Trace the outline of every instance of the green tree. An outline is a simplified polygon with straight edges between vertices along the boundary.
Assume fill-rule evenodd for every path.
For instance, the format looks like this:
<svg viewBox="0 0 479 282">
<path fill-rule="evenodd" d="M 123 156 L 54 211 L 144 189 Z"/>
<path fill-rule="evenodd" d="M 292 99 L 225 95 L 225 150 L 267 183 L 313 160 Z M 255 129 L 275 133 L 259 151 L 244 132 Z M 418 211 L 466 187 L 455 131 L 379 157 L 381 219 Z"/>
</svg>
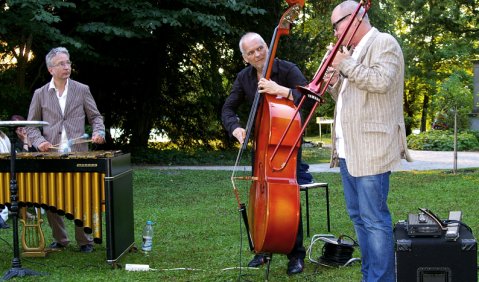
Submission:
<svg viewBox="0 0 479 282">
<path fill-rule="evenodd" d="M 472 111 L 473 107 L 473 95 L 470 86 L 472 83 L 472 76 L 463 71 L 456 71 L 441 83 L 440 88 L 433 105 L 434 112 L 442 112 L 447 114 L 447 123 L 450 128 L 452 128 L 454 124 L 454 115 L 457 114 L 457 129 L 469 129 L 469 115 Z"/>
<path fill-rule="evenodd" d="M 10 0 L 8 1 L 0 1 L 0 61 L 6 62 L 0 66 L 0 99 L 19 113 L 25 114 L 28 105 L 32 83 L 35 79 L 36 71 L 29 62 L 34 54 L 34 47 L 43 44 L 47 44 L 54 41 L 68 41 L 73 44 L 74 41 L 64 36 L 53 25 L 61 20 L 55 13 L 57 9 L 74 7 L 73 3 L 66 1 L 61 1 L 43 0 L 39 1 L 17 0 Z M 5 120 L 13 113 L 4 108 L 0 113 Z M 11 62 L 15 62 L 15 64 L 8 64 Z M 27 75 L 30 71 L 32 75 Z"/>
<path fill-rule="evenodd" d="M 434 114 L 430 107 L 434 102 L 438 89 L 437 85 L 457 70 L 471 69 L 471 55 L 476 54 L 479 46 L 477 38 L 479 34 L 477 13 L 478 9 L 478 1 L 434 0 L 418 0 L 412 1 L 398 0 L 396 4 L 397 27 L 396 32 L 402 43 L 406 61 L 406 68 L 405 111 L 407 115 L 408 126 L 419 127 L 421 131 L 425 131 Z"/>
<path fill-rule="evenodd" d="M 100 49 L 107 66 L 111 62 L 116 62 L 114 72 L 103 76 L 104 80 L 94 85 L 101 90 L 101 99 L 108 108 L 110 125 L 123 128 L 124 132 L 122 139 L 133 147 L 146 147 L 152 129 L 157 128 L 179 146 L 184 147 L 194 145 L 209 145 L 209 141 L 224 138 L 219 116 L 223 98 L 226 92 L 223 83 L 238 70 L 232 67 L 242 63 L 240 59 L 234 64 L 231 50 L 237 46 L 237 39 L 244 29 L 258 23 L 255 18 L 265 13 L 265 10 L 247 5 L 250 1 L 233 2 L 229 1 L 195 1 L 163 1 L 160 6 L 156 1 L 151 1 L 148 9 L 144 11 L 142 23 L 148 35 L 140 39 L 114 38 L 107 41 L 91 37 L 92 45 Z M 95 73 L 84 73 L 89 77 L 101 75 L 102 70 L 96 67 Z M 98 62 L 91 62 L 91 68 L 98 66 Z M 249 21 L 250 25 L 240 26 Z"/>
<path fill-rule="evenodd" d="M 16 48 L 25 46 L 21 54 L 33 53 L 33 58 L 28 64 L 30 71 L 23 71 L 20 63 L 14 66 L 11 73 L 27 79 L 12 81 L 10 76 L 3 76 L 2 88 L 9 83 L 12 89 L 24 81 L 32 81 L 31 85 L 24 86 L 26 94 L 50 79 L 43 62 L 43 55 L 54 46 L 63 45 L 69 48 L 75 64 L 72 77 L 89 84 L 100 108 L 105 114 L 107 126 L 121 127 L 124 131 L 123 140 L 134 146 L 145 146 L 152 128 L 158 128 L 180 145 L 206 141 L 218 137 L 221 127 L 218 123 L 221 100 L 224 94 L 223 78 L 217 70 L 222 66 L 227 77 L 232 75 L 236 68 L 230 67 L 232 59 L 230 52 L 240 34 L 258 24 L 258 18 L 266 12 L 261 5 L 278 6 L 267 1 L 186 1 L 135 1 L 113 0 L 63 1 L 44 0 L 40 1 L 3 1 L 1 10 L 0 41 L 4 49 L 1 54 L 13 54 Z M 9 100 L 16 100 L 18 93 L 12 93 Z M 27 101 L 22 108 L 24 113 L 28 105 Z"/>
<path fill-rule="evenodd" d="M 70 50 L 74 62 L 72 78 L 89 84 L 100 109 L 104 114 L 107 127 L 117 127 L 124 130 L 119 141 L 134 147 L 145 147 L 152 129 L 157 129 L 168 136 L 178 146 L 206 145 L 213 146 L 218 139 L 225 146 L 232 146 L 220 123 L 221 108 L 237 73 L 244 65 L 238 49 L 238 40 L 245 31 L 259 32 L 268 42 L 287 5 L 285 1 L 253 0 L 218 0 L 214 1 L 192 0 L 65 0 L 8 0 L 0 2 L 0 52 L 2 63 L 6 56 L 15 57 L 17 63 L 13 65 L 2 65 L 0 71 L 0 99 L 10 106 L 0 108 L 2 120 L 14 112 L 26 114 L 33 90 L 50 80 L 44 64 L 44 54 L 53 47 L 63 45 Z M 405 116 L 409 131 L 418 127 L 425 130 L 432 117 L 441 83 L 457 70 L 470 69 L 470 60 L 479 49 L 477 21 L 478 0 L 382 0 L 373 2 L 369 15 L 374 26 L 397 37 L 403 49 L 406 61 Z M 282 38 L 277 51 L 277 57 L 296 62 L 307 78 L 312 79 L 330 42 L 335 43 L 329 15 L 338 1 L 305 0 L 304 11 L 289 35 Z M 334 104 L 326 94 L 325 102 L 314 115 L 332 116 Z"/>
</svg>

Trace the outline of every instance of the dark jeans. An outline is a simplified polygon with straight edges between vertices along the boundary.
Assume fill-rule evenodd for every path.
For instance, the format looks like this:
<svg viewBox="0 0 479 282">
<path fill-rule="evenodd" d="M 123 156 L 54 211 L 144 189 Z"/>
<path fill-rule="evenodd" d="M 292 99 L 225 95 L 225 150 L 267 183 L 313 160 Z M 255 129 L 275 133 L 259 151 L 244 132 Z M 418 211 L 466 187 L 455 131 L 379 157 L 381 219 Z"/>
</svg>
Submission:
<svg viewBox="0 0 479 282">
<path fill-rule="evenodd" d="M 303 230 L 302 217 L 301 210 L 300 208 L 299 222 L 297 235 L 296 239 L 295 244 L 292 251 L 287 255 L 288 259 L 295 258 L 300 258 L 304 260 L 306 253 L 305 248 L 303 242 Z"/>
<path fill-rule="evenodd" d="M 389 189 L 389 182 L 390 172 L 374 175 L 358 177 L 353 177 L 349 173 L 345 159 L 340 159 L 340 171 L 342 179 L 345 200 L 348 213 L 354 225 L 361 252 L 361 269 L 364 281 L 395 281 L 395 265 L 393 231 L 391 215 L 387 204 L 387 200 Z"/>
<path fill-rule="evenodd" d="M 306 163 L 302 161 L 302 149 L 301 146 L 298 150 L 297 165 L 297 181 L 299 185 L 312 183 L 313 181 L 313 177 L 309 171 L 308 172 L 309 167 L 310 166 Z"/>
</svg>

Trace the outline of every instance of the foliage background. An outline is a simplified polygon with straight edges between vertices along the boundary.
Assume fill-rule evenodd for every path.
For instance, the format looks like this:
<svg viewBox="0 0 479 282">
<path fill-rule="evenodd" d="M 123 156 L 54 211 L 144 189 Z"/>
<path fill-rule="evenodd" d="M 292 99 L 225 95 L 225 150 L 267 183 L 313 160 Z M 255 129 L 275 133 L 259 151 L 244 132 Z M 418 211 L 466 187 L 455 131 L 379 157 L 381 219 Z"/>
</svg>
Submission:
<svg viewBox="0 0 479 282">
<path fill-rule="evenodd" d="M 217 0 L 213 1 L 193 0 L 65 0 L 2 0 L 0 4 L 0 77 L 0 119 L 8 119 L 11 114 L 27 115 L 30 98 L 34 90 L 50 80 L 44 61 L 44 55 L 53 47 L 61 45 L 69 49 L 74 63 L 72 77 L 89 85 L 108 128 L 118 128 L 122 131 L 111 143 L 127 151 L 146 147 L 152 131 L 168 136 L 176 146 L 183 148 L 203 146 L 207 148 L 227 148 L 233 145 L 220 124 L 221 108 L 237 72 L 244 66 L 237 46 L 239 38 L 245 31 L 257 31 L 268 42 L 279 19 L 286 8 L 286 1 L 250 0 Z M 408 135 L 415 128 L 425 131 L 429 128 L 436 112 L 450 109 L 441 102 L 440 94 L 455 95 L 459 92 L 469 100 L 472 96 L 472 60 L 478 58 L 479 38 L 478 22 L 479 0 L 374 0 L 369 13 L 373 25 L 394 35 L 402 46 L 407 66 L 404 105 Z M 334 41 L 330 20 L 331 10 L 341 1 L 323 0 L 306 1 L 302 14 L 289 35 L 282 37 L 277 55 L 298 64 L 308 78 L 313 77 L 329 43 Z M 327 102 L 318 109 L 316 116 L 332 116 L 333 103 L 326 97 Z M 444 88 L 445 81 L 455 76 L 460 78 L 455 87 Z M 309 134 L 317 133 L 317 125 L 311 123 L 307 130 Z M 471 104 L 463 104 L 465 113 L 471 112 Z M 246 107 L 241 118 L 249 111 Z"/>
<path fill-rule="evenodd" d="M 417 150 L 432 151 L 454 151 L 454 134 L 453 130 L 432 130 L 434 131 L 423 132 L 416 135 L 410 135 L 407 137 L 408 145 L 409 149 Z M 473 151 L 479 149 L 479 143 L 478 139 L 477 132 L 467 131 L 460 131 L 457 136 L 457 151 Z"/>
</svg>

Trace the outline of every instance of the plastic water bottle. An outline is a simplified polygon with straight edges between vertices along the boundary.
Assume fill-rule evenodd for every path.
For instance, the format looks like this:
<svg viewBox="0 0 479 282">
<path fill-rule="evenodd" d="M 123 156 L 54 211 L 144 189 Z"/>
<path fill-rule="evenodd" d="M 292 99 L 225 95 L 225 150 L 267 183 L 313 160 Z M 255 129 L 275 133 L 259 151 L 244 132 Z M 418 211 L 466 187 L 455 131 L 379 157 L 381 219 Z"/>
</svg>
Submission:
<svg viewBox="0 0 479 282">
<path fill-rule="evenodd" d="M 152 221 L 148 220 L 143 230 L 143 235 L 142 250 L 147 256 L 152 249 L 152 247 L 153 232 Z"/>
</svg>

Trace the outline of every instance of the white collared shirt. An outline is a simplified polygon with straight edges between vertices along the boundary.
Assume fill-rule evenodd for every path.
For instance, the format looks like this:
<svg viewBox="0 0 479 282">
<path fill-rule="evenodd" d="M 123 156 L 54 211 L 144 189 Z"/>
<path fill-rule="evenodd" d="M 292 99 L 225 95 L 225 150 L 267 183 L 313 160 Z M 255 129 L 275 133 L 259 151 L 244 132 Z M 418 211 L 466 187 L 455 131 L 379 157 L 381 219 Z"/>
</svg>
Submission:
<svg viewBox="0 0 479 282">
<path fill-rule="evenodd" d="M 58 90 L 55 86 L 53 78 L 52 79 L 49 86 L 49 90 L 51 89 L 55 89 L 55 93 L 59 102 L 59 103 L 62 113 L 63 116 L 64 114 L 66 104 L 66 100 L 68 95 L 68 88 L 69 84 L 68 80 L 67 80 L 64 91 L 63 92 L 61 96 Z M 67 147 L 68 143 L 68 137 L 66 133 L 65 127 L 63 125 L 62 130 L 61 139 L 60 144 L 61 142 L 60 148 Z"/>
<path fill-rule="evenodd" d="M 345 78 L 338 96 L 337 105 L 336 122 L 335 126 L 336 144 L 336 148 L 339 158 L 345 158 L 345 148 L 342 128 L 341 123 L 342 97 L 348 83 L 348 79 Z M 371 36 L 373 32 L 373 27 L 368 32 L 360 41 L 356 47 L 355 47 L 351 57 L 357 60 L 362 49 L 368 40 Z"/>
</svg>

